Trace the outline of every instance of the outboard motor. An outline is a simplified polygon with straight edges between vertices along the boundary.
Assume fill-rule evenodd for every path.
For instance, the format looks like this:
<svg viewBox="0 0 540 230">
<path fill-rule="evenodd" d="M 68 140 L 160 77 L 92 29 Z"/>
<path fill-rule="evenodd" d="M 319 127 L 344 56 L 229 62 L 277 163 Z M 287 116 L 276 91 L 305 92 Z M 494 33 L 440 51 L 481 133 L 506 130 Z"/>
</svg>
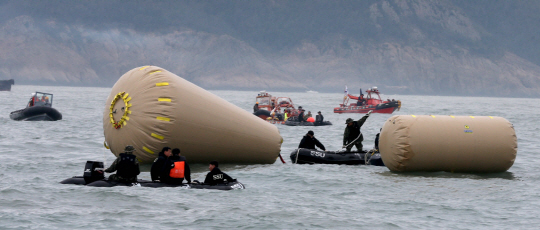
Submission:
<svg viewBox="0 0 540 230">
<path fill-rule="evenodd" d="M 104 173 L 100 173 L 96 171 L 100 170 L 104 170 L 104 167 L 103 162 L 95 161 L 87 161 L 86 163 L 84 172 L 83 177 L 85 181 L 86 185 L 95 181 L 104 179 Z"/>
</svg>

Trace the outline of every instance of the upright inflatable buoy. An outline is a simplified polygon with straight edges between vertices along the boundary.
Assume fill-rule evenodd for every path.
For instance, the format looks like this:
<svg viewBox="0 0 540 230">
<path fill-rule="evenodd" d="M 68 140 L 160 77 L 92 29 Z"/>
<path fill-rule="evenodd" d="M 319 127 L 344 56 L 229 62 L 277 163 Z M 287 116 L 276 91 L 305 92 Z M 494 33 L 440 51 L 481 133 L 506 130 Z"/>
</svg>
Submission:
<svg viewBox="0 0 540 230">
<path fill-rule="evenodd" d="M 505 172 L 513 165 L 517 152 L 517 137 L 512 124 L 507 120 L 501 117 L 483 116 L 478 117 L 470 116 L 443 116 L 425 115 L 421 116 L 409 115 L 398 115 L 392 117 L 385 122 L 380 135 L 379 145 L 382 161 L 392 171 L 408 172 L 419 171 L 477 172 Z"/>
<path fill-rule="evenodd" d="M 181 155 L 185 156 L 189 163 L 207 163 L 212 160 L 216 160 L 222 163 L 261 164 L 274 163 L 279 155 L 282 139 L 276 127 L 246 111 L 168 71 L 162 68 L 154 66 L 146 66 L 133 69 L 123 75 L 113 87 L 106 103 L 103 115 L 103 127 L 105 140 L 113 154 L 117 156 L 121 153 L 126 145 L 133 145 L 136 149 L 135 154 L 142 163 L 151 163 L 158 157 L 158 152 L 165 146 L 181 149 Z"/>
</svg>

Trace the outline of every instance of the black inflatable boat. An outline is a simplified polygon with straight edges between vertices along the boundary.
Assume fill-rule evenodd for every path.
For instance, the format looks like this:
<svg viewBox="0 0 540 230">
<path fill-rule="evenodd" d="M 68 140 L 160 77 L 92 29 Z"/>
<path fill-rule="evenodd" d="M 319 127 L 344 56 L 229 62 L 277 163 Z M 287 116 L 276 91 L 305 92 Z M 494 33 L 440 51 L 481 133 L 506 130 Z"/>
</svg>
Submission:
<svg viewBox="0 0 540 230">
<path fill-rule="evenodd" d="M 304 149 L 296 149 L 292 152 L 290 156 L 292 163 L 301 164 L 335 164 L 358 165 L 366 165 L 385 166 L 380 156 L 380 154 L 373 151 L 366 152 L 362 151 L 363 152 L 353 151 L 349 152 L 333 151 L 325 151 L 310 149 Z"/>
<path fill-rule="evenodd" d="M 32 94 L 32 96 L 29 101 L 26 108 L 14 111 L 10 113 L 10 118 L 14 120 L 21 121 L 54 121 L 62 119 L 62 114 L 52 107 L 52 103 L 53 95 L 47 93 L 37 92 Z"/>
<path fill-rule="evenodd" d="M 285 125 L 292 126 L 320 126 L 331 125 L 333 124 L 329 121 L 324 121 L 320 123 L 314 122 L 300 122 L 292 120 L 287 120 L 285 123 Z"/>
<path fill-rule="evenodd" d="M 95 161 L 87 161 L 85 166 L 85 170 L 83 176 L 75 176 L 71 178 L 66 179 L 60 182 L 62 184 L 68 184 L 83 185 L 95 187 L 105 187 L 126 186 L 131 187 L 135 186 L 140 187 L 151 187 L 155 188 L 168 187 L 179 187 L 187 189 L 204 189 L 227 190 L 245 189 L 245 186 L 241 183 L 237 181 L 221 184 L 214 185 L 204 184 L 171 184 L 156 182 L 145 180 L 138 179 L 137 182 L 130 183 L 126 183 L 115 181 L 110 181 L 107 179 L 105 179 L 102 173 L 98 173 L 97 170 L 103 170 L 103 163 Z"/>
</svg>

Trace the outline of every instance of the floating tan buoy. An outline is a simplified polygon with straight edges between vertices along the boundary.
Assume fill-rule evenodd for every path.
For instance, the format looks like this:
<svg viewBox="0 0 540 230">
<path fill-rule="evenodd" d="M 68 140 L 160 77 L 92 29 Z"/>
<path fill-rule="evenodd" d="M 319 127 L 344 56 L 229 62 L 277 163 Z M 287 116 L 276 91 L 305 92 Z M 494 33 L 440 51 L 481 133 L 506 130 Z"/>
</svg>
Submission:
<svg viewBox="0 0 540 230">
<path fill-rule="evenodd" d="M 380 135 L 379 146 L 383 162 L 390 170 L 403 172 L 422 171 L 476 172 L 505 172 L 513 165 L 517 152 L 517 137 L 512 124 L 507 120 L 501 117 L 483 116 L 446 116 L 424 115 L 420 116 L 410 115 L 400 115 L 392 117 L 385 122 Z"/>
<path fill-rule="evenodd" d="M 262 164 L 274 163 L 280 152 L 282 139 L 276 127 L 240 108 L 176 75 L 162 68 L 154 66 L 146 66 L 133 69 L 123 75 L 113 87 L 107 100 L 103 116 L 103 125 L 105 140 L 112 153 L 117 156 L 122 153 L 126 145 L 133 145 L 136 149 L 135 154 L 142 163 L 152 163 L 163 147 L 181 148 L 181 155 L 186 157 L 189 163 L 207 163 L 212 160 L 216 160 L 221 163 Z"/>
</svg>

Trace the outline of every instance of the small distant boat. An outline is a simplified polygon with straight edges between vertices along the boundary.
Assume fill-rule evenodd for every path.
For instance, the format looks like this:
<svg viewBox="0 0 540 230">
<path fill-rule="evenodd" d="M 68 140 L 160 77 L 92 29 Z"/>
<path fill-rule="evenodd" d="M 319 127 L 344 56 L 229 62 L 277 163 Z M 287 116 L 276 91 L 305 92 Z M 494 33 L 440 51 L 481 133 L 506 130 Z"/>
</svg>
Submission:
<svg viewBox="0 0 540 230">
<path fill-rule="evenodd" d="M 307 93 L 318 93 L 318 91 L 309 90 L 307 91 L 305 92 Z"/>
<path fill-rule="evenodd" d="M 11 85 L 14 85 L 14 80 L 12 79 L 8 80 L 0 80 L 0 91 L 10 91 L 11 89 Z"/>
<path fill-rule="evenodd" d="M 29 101 L 26 108 L 14 111 L 10 113 L 10 118 L 14 120 L 21 121 L 54 121 L 62 119 L 62 114 L 52 107 L 53 98 L 53 94 L 38 92 L 34 92 L 36 93 L 32 93 L 32 96 Z"/>
<path fill-rule="evenodd" d="M 377 88 L 378 87 L 373 87 L 367 90 L 366 89 L 367 96 L 364 97 L 364 94 L 362 94 L 362 90 L 360 88 L 360 96 L 355 96 L 348 94 L 347 88 L 345 88 L 345 95 L 343 103 L 338 107 L 334 107 L 334 113 L 366 113 L 373 110 L 373 113 L 383 113 L 392 114 L 395 110 L 399 110 L 401 106 L 401 101 L 392 99 L 392 100 L 389 99 L 385 101 L 381 100 L 380 93 Z M 349 99 L 356 100 L 356 102 L 348 103 Z"/>
<path fill-rule="evenodd" d="M 322 126 L 331 125 L 333 124 L 329 121 L 315 122 L 314 118 L 313 120 L 308 119 L 307 121 L 301 122 L 297 121 L 297 117 L 293 117 L 293 118 L 287 120 L 284 124 L 288 126 Z"/>
<path fill-rule="evenodd" d="M 286 120 L 285 117 L 286 112 L 288 111 L 287 118 L 296 117 L 299 115 L 300 111 L 301 110 L 297 109 L 292 101 L 289 97 L 275 97 L 271 95 L 265 91 L 261 91 L 256 98 L 256 103 L 258 103 L 258 110 L 252 113 L 262 119 L 274 124 L 284 124 Z"/>
<path fill-rule="evenodd" d="M 296 149 L 291 152 L 290 157 L 292 163 L 301 164 L 334 164 L 357 165 L 365 165 L 384 166 L 384 164 L 379 153 L 372 150 L 368 151 L 354 151 L 350 152 L 334 151 L 326 151 L 311 149 L 307 149 L 299 148 L 301 149 Z"/>
</svg>

